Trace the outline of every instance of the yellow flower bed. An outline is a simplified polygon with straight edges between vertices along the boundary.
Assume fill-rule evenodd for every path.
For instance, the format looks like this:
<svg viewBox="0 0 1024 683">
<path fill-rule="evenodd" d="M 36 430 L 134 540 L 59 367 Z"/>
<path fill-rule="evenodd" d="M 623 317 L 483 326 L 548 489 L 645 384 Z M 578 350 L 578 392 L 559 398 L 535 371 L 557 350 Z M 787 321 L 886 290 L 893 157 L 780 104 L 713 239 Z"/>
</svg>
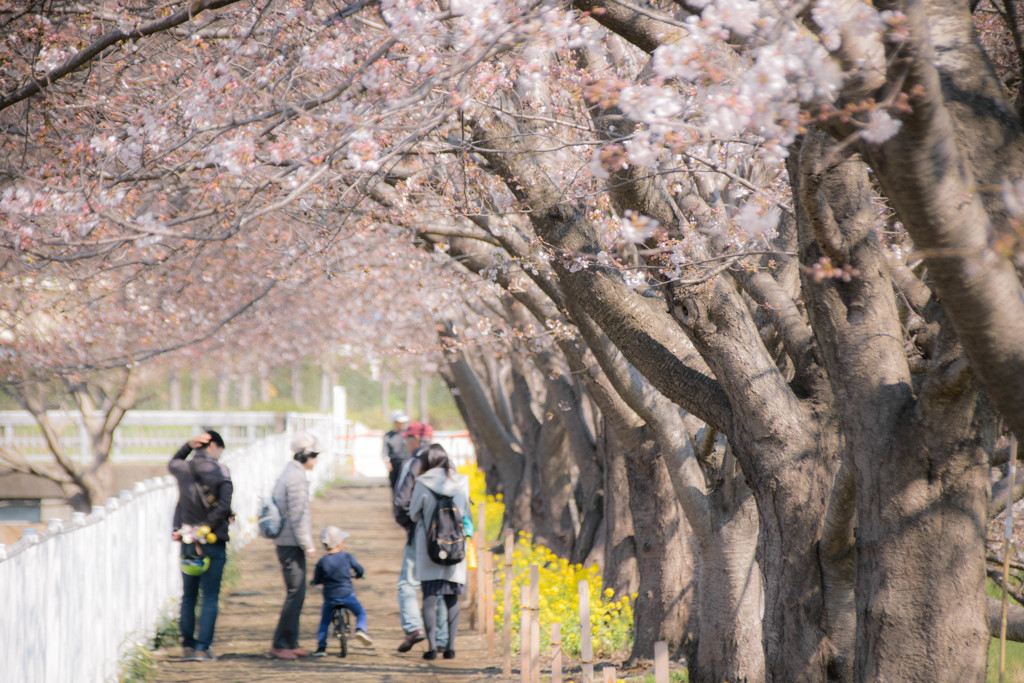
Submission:
<svg viewBox="0 0 1024 683">
<path fill-rule="evenodd" d="M 528 585 L 530 565 L 537 564 L 539 571 L 540 601 L 539 613 L 542 651 L 549 651 L 551 624 L 561 623 L 562 650 L 568 658 L 579 659 L 581 637 L 578 604 L 578 581 L 587 580 L 590 588 L 590 605 L 593 653 L 595 658 L 606 658 L 626 651 L 632 646 L 633 602 L 636 596 L 623 596 L 615 601 L 612 589 L 603 589 L 600 568 L 595 565 L 587 568 L 558 557 L 546 547 L 533 543 L 530 534 L 520 531 L 513 549 L 513 576 L 511 621 L 513 650 L 519 651 L 520 642 L 520 585 Z M 461 472 L 470 478 L 471 497 L 474 502 L 485 501 L 485 544 L 489 547 L 498 544 L 504 507 L 500 497 L 486 496 L 483 473 L 475 467 L 465 467 Z M 503 624 L 503 598 L 504 582 L 503 555 L 495 556 L 494 588 L 496 617 L 496 629 L 500 634 Z"/>
</svg>

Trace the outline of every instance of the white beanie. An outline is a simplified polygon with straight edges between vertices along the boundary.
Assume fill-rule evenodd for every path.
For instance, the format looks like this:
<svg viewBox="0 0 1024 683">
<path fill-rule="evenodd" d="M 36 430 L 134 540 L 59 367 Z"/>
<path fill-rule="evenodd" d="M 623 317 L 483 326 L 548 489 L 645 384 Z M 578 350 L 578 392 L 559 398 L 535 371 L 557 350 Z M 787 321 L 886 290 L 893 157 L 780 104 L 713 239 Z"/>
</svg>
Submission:
<svg viewBox="0 0 1024 683">
<path fill-rule="evenodd" d="M 301 432 L 294 435 L 291 444 L 292 453 L 299 453 L 304 451 L 311 452 L 320 452 L 319 442 L 315 436 L 306 432 Z"/>
</svg>

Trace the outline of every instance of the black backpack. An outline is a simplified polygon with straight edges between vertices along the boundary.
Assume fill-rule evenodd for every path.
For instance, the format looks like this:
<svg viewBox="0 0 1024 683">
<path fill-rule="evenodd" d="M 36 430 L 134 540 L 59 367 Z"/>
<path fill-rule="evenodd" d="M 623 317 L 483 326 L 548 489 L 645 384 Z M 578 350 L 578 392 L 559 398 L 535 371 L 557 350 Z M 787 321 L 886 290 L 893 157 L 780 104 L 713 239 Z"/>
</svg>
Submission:
<svg viewBox="0 0 1024 683">
<path fill-rule="evenodd" d="M 457 565 L 466 558 L 466 534 L 461 513 L 450 496 L 441 496 L 434 494 L 436 501 L 435 509 L 426 532 L 426 546 L 428 555 L 433 562 L 444 565 Z"/>
</svg>

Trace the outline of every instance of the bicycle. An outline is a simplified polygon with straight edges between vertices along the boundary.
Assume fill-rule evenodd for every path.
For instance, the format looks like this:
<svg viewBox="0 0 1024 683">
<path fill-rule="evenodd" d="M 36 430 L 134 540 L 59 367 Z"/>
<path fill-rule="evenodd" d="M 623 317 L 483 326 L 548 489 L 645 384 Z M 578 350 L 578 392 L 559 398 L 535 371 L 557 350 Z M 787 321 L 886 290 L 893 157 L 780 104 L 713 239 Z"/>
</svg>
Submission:
<svg viewBox="0 0 1024 683">
<path fill-rule="evenodd" d="M 351 617 L 349 608 L 344 605 L 335 605 L 332 609 L 332 622 L 334 635 L 339 641 L 339 656 L 342 658 L 346 657 L 348 648 L 348 637 L 352 634 L 351 625 Z"/>
</svg>

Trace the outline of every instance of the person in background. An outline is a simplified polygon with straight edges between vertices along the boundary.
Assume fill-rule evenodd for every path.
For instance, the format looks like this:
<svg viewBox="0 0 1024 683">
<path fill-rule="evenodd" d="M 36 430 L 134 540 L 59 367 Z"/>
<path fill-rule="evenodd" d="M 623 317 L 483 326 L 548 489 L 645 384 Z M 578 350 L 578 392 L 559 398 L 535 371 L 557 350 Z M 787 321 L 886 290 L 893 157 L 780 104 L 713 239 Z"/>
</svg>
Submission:
<svg viewBox="0 0 1024 683">
<path fill-rule="evenodd" d="M 321 530 L 320 540 L 328 553 L 320 559 L 315 568 L 311 585 L 323 585 L 323 603 L 317 635 L 318 646 L 314 656 L 320 657 L 326 655 L 328 630 L 334 607 L 342 605 L 351 610 L 356 618 L 355 638 L 368 646 L 374 643 L 367 632 L 367 614 L 355 594 L 352 578 L 363 578 L 365 573 L 363 568 L 351 554 L 344 551 L 344 539 L 350 535 L 336 526 L 330 525 Z"/>
<path fill-rule="evenodd" d="M 459 625 L 460 611 L 459 596 L 463 594 L 467 570 L 467 560 L 451 565 L 436 563 L 428 555 L 426 541 L 427 526 L 432 520 L 439 496 L 450 496 L 462 517 L 467 518 L 469 510 L 469 477 L 457 473 L 442 445 L 433 444 L 422 454 L 423 468 L 416 478 L 411 500 L 409 514 L 415 525 L 415 577 L 421 584 L 423 595 L 423 619 L 425 624 L 428 647 L 422 658 L 429 660 L 435 659 L 440 648 L 438 644 L 438 604 L 442 599 L 447 608 L 447 636 L 443 650 L 444 659 L 455 658 L 454 646 Z"/>
<path fill-rule="evenodd" d="M 407 448 L 404 433 L 409 420 L 406 414 L 399 410 L 391 412 L 393 428 L 384 434 L 382 456 L 388 474 L 391 487 L 393 491 L 402 465 L 412 454 Z"/>
<path fill-rule="evenodd" d="M 218 613 L 219 594 L 226 558 L 226 544 L 229 539 L 228 527 L 232 516 L 231 505 L 233 486 L 228 468 L 219 462 L 225 447 L 222 437 L 215 430 L 209 430 L 191 439 L 176 452 L 168 464 L 168 470 L 177 480 L 179 496 L 174 512 L 172 539 L 182 541 L 181 529 L 184 524 L 194 527 L 208 526 L 215 539 L 202 545 L 203 554 L 210 559 L 208 568 L 199 575 L 182 573 L 183 589 L 179 624 L 183 648 L 183 659 L 187 661 L 210 661 L 216 659 L 211 647 Z M 198 634 L 195 633 L 197 600 L 201 591 L 202 597 Z"/>
<path fill-rule="evenodd" d="M 397 584 L 398 599 L 401 623 L 406 638 L 397 647 L 399 652 L 407 652 L 417 643 L 425 639 L 424 623 L 418 595 L 420 584 L 415 575 L 416 554 L 413 545 L 415 525 L 409 516 L 409 507 L 416 478 L 423 466 L 420 456 L 425 453 L 430 445 L 433 434 L 432 426 L 418 422 L 411 422 L 403 435 L 411 457 L 404 462 L 397 478 L 393 496 L 393 512 L 395 519 L 406 531 L 407 537 Z M 438 630 L 438 642 L 447 643 L 447 618 L 445 613 L 440 615 L 441 626 Z M 445 608 L 442 602 L 439 606 L 439 612 Z"/>
<path fill-rule="evenodd" d="M 293 458 L 286 466 L 276 483 L 273 492 L 273 497 L 281 510 L 283 525 L 280 533 L 274 540 L 286 588 L 286 596 L 274 634 L 270 655 L 274 658 L 288 660 L 309 656 L 309 652 L 298 645 L 300 617 L 305 598 L 307 557 L 315 557 L 316 551 L 312 538 L 312 524 L 309 497 L 309 487 L 306 473 L 314 468 L 320 449 L 316 437 L 307 433 L 297 433 L 291 443 Z"/>
</svg>

